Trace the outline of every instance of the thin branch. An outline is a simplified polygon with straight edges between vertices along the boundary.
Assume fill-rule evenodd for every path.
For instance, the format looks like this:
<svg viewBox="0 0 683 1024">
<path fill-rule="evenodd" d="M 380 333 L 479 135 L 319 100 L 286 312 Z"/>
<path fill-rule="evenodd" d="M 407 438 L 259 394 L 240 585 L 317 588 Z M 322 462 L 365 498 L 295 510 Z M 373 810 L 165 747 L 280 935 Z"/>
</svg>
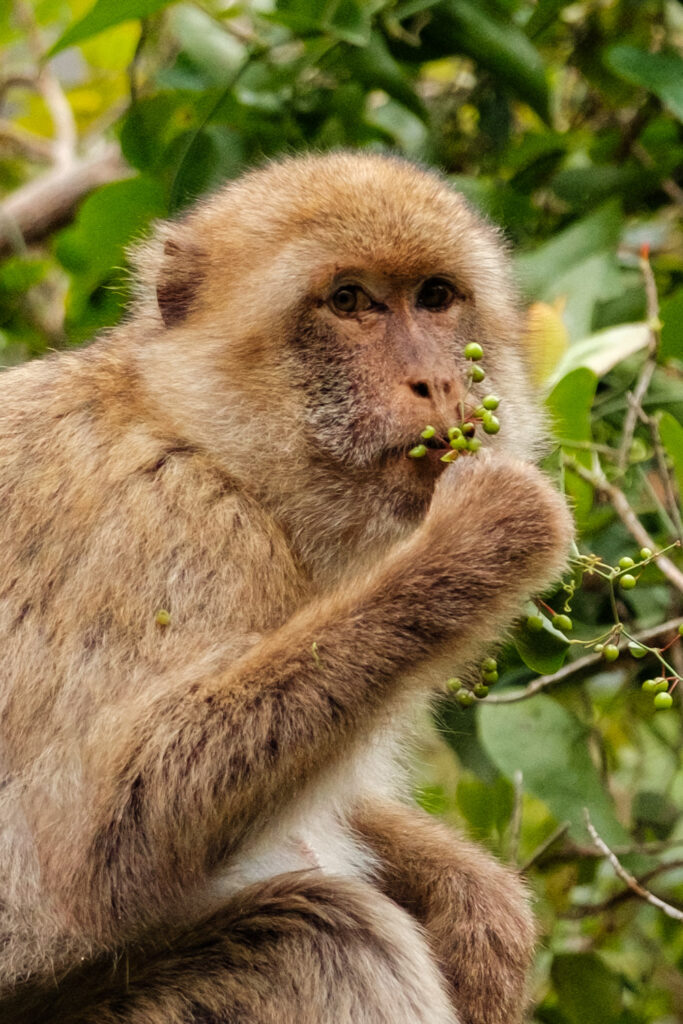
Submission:
<svg viewBox="0 0 683 1024">
<path fill-rule="evenodd" d="M 526 687 L 496 695 L 490 695 L 479 702 L 489 704 L 507 704 L 525 700 L 550 687 L 574 678 L 580 678 L 588 673 L 599 664 L 607 667 L 600 653 L 592 653 L 570 662 L 554 673 L 538 677 L 530 682 Z M 634 635 L 636 640 L 646 646 L 651 646 L 651 641 L 675 631 L 683 622 L 683 617 L 678 617 Z M 626 648 L 629 641 L 624 638 L 617 644 L 622 650 Z"/>
<path fill-rule="evenodd" d="M 567 912 L 558 914 L 561 918 L 573 920 L 595 915 L 609 911 L 630 899 L 636 898 L 637 894 L 629 887 L 600 902 L 571 907 Z M 672 870 L 677 870 L 683 867 L 683 860 L 673 860 L 675 861 L 663 862 L 637 878 L 638 885 L 643 886 L 655 878 Z M 597 851 L 600 857 L 603 851 Z"/>
<path fill-rule="evenodd" d="M 513 775 L 514 797 L 514 804 L 510 822 L 507 847 L 507 858 L 511 863 L 516 863 L 518 854 L 522 820 L 523 797 L 524 793 L 523 786 L 523 774 L 520 770 L 516 770 Z"/>
<path fill-rule="evenodd" d="M 655 550 L 657 546 L 644 528 L 623 492 L 606 478 L 600 466 L 596 464 L 592 470 L 586 468 L 570 457 L 564 456 L 565 465 L 590 484 L 600 493 L 609 499 L 624 524 L 640 547 L 648 547 Z M 670 559 L 662 554 L 654 558 L 660 570 L 674 587 L 683 593 L 683 574 Z"/>
<path fill-rule="evenodd" d="M 640 884 L 637 879 L 624 868 L 616 856 L 600 836 L 593 825 L 587 808 L 583 808 L 586 826 L 591 837 L 598 848 L 609 861 L 618 877 L 639 897 L 659 909 L 669 917 L 683 923 L 683 912 L 662 900 Z"/>
<path fill-rule="evenodd" d="M 41 66 L 44 55 L 44 50 L 38 27 L 31 8 L 24 0 L 14 0 L 14 9 L 18 23 L 25 31 L 32 55 L 39 69 L 35 81 L 36 86 L 45 101 L 54 127 L 53 158 L 55 165 L 59 168 L 69 167 L 75 161 L 78 139 L 77 127 L 72 109 L 59 81 L 47 64 Z"/>
<path fill-rule="evenodd" d="M 642 401 L 650 385 L 656 366 L 661 326 L 659 320 L 659 305 L 655 280 L 646 250 L 641 257 L 640 262 L 645 284 L 647 309 L 647 318 L 649 330 L 648 356 L 640 372 L 633 394 L 628 396 L 629 405 L 625 419 L 619 451 L 618 465 L 621 472 L 626 469 L 636 426 L 639 414 L 642 410 Z"/>
</svg>

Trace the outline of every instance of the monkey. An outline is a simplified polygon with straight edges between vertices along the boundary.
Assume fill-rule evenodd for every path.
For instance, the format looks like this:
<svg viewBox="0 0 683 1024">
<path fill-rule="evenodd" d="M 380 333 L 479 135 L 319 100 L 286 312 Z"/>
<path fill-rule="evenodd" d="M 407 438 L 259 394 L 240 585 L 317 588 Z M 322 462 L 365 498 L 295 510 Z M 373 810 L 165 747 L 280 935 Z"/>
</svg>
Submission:
<svg viewBox="0 0 683 1024">
<path fill-rule="evenodd" d="M 556 580 L 566 562 L 573 526 L 564 500 L 533 463 L 544 432 L 520 334 L 520 313 L 505 245 L 439 174 L 394 156 L 345 151 L 287 157 L 247 172 L 173 221 L 160 223 L 133 253 L 133 294 L 127 319 L 82 349 L 59 352 L 7 371 L 0 377 L 0 635 L 0 1020 L 18 1024 L 518 1024 L 536 933 L 527 893 L 515 872 L 413 805 L 405 753 L 444 676 L 466 671 L 506 633 L 525 599 Z M 446 465 L 432 447 L 422 460 L 405 457 L 428 422 L 441 434 L 486 391 L 499 392 L 502 429 L 476 454 Z M 486 384 L 469 384 L 463 347 L 475 340 L 486 350 Z"/>
</svg>

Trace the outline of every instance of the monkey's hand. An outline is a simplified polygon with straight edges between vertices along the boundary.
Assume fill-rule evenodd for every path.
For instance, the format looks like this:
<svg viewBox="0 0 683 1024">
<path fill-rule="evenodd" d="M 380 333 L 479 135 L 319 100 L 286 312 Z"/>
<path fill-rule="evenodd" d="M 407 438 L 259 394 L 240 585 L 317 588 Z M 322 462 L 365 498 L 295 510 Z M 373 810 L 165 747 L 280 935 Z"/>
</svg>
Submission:
<svg viewBox="0 0 683 1024">
<path fill-rule="evenodd" d="M 521 610 L 521 599 L 544 588 L 560 575 L 566 564 L 573 532 L 572 519 L 564 499 L 536 467 L 515 459 L 487 453 L 474 459 L 462 460 L 445 471 L 437 484 L 428 514 L 416 541 L 424 546 L 424 557 L 431 563 L 434 583 L 440 585 L 440 575 L 451 568 L 460 584 L 464 565 L 472 571 L 472 581 L 467 593 L 459 586 L 445 589 L 444 601 L 455 616 L 475 611 L 478 603 L 487 604 L 486 615 L 495 618 L 500 614 L 508 620 Z"/>
<path fill-rule="evenodd" d="M 382 891 L 420 921 L 451 991 L 453 1004 L 463 1024 L 515 1024 L 522 1019 L 525 1007 L 525 979 L 533 952 L 535 929 L 524 885 L 514 871 L 502 865 L 480 847 L 461 838 L 422 811 L 397 804 L 368 803 L 359 808 L 354 819 L 355 828 L 379 859 L 378 882 Z"/>
</svg>

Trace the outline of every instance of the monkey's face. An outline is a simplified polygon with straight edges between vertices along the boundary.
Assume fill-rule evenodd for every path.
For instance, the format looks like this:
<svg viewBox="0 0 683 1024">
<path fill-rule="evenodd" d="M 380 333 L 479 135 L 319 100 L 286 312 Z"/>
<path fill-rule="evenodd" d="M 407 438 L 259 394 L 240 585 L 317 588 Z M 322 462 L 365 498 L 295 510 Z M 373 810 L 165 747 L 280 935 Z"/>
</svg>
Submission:
<svg viewBox="0 0 683 1024">
<path fill-rule="evenodd" d="M 447 467 L 440 459 L 449 449 L 448 428 L 464 422 L 492 389 L 505 393 L 516 375 L 509 356 L 479 313 L 467 285 L 450 267 L 425 266 L 422 272 L 398 275 L 365 265 L 347 265 L 335 269 L 301 304 L 289 333 L 291 354 L 295 368 L 292 377 L 305 393 L 307 445 L 318 457 L 357 475 L 368 474 L 381 479 L 384 485 L 411 494 L 415 508 L 427 501 L 439 474 Z M 473 364 L 464 357 L 464 348 L 471 340 L 484 344 L 488 375 L 483 383 L 473 384 L 469 372 Z M 435 436 L 426 442 L 427 454 L 421 459 L 410 458 L 407 453 L 421 441 L 420 434 L 428 424 L 435 428 Z M 499 443 L 485 436 L 485 443 Z M 505 366 L 508 380 L 502 380 Z"/>
</svg>

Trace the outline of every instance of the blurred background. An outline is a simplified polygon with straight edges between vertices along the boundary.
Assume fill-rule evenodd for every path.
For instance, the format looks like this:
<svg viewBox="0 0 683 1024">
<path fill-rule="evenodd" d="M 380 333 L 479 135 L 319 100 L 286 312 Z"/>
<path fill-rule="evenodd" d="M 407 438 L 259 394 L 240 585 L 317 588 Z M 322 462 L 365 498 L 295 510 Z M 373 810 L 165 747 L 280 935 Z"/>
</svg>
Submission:
<svg viewBox="0 0 683 1024">
<path fill-rule="evenodd" d="M 157 218 L 179 215 L 196 198 L 263 159 L 311 148 L 360 147 L 397 153 L 439 168 L 510 241 L 527 316 L 526 342 L 556 437 L 545 464 L 575 505 L 580 534 L 572 576 L 540 605 L 520 610 L 521 627 L 488 671 L 490 694 L 472 703 L 453 691 L 435 709 L 439 735 L 417 755 L 418 798 L 429 810 L 455 823 L 528 874 L 542 931 L 530 1019 L 549 1024 L 672 1024 L 683 1020 L 683 772 L 680 689 L 682 568 L 680 494 L 683 483 L 683 185 L 683 6 L 676 0 L 283 0 L 172 2 L 164 0 L 7 0 L 0 7 L 0 364 L 7 366 L 85 341 L 124 316 L 128 287 L 125 250 Z M 606 858 L 596 834 L 664 908 L 644 900 Z M 656 711 L 648 680 L 664 677 L 673 706 Z M 587 832 L 584 806 L 597 832 Z M 618 650 L 610 662 L 600 647 Z"/>
</svg>

